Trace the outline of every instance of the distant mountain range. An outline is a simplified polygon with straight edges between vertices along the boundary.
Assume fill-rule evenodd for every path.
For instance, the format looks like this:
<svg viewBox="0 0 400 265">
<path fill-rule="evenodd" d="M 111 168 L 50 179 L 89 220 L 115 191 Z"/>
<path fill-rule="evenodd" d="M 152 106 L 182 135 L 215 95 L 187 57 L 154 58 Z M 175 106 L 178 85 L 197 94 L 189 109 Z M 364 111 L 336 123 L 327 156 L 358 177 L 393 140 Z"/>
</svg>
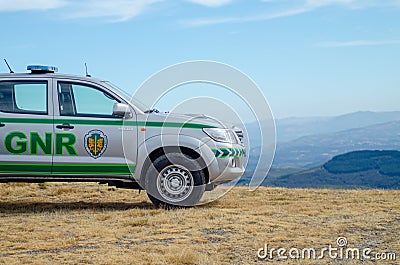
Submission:
<svg viewBox="0 0 400 265">
<path fill-rule="evenodd" d="M 356 151 L 337 156 L 323 165 L 318 167 L 300 172 L 277 177 L 267 178 L 262 185 L 269 186 L 273 186 L 299 188 L 371 188 L 396 189 L 400 189 L 400 151 Z"/>
<path fill-rule="evenodd" d="M 336 155 L 352 151 L 369 149 L 378 150 L 393 150 L 400 149 L 400 111 L 394 112 L 357 112 L 334 117 L 322 117 L 294 118 L 280 119 L 276 120 L 277 140 L 277 147 L 273 167 L 278 168 L 310 168 L 321 164 L 327 161 Z M 249 153 L 249 171 L 253 170 L 258 159 L 257 155 L 261 147 L 259 146 L 253 146 Z M 249 138 L 255 141 L 252 142 L 257 142 L 260 137 L 257 131 L 255 122 L 247 125 Z"/>
<path fill-rule="evenodd" d="M 310 168 L 321 164 L 327 161 L 336 155 L 358 150 L 395 150 L 400 149 L 400 121 L 387 122 L 387 123 L 371 125 L 366 127 L 325 134 L 306 136 L 300 138 L 292 141 L 278 144 L 274 161 L 274 167 L 283 168 L 289 167 L 302 168 Z"/>
<path fill-rule="evenodd" d="M 338 155 L 354 151 L 365 150 L 400 150 L 400 111 L 396 112 L 357 112 L 335 117 L 326 117 L 292 118 L 277 120 L 277 146 L 272 168 L 268 175 L 268 181 L 284 181 L 280 178 L 284 176 L 288 178 L 294 174 L 314 174 L 321 175 L 324 169 L 320 166 Z M 258 156 L 261 146 L 253 146 L 248 153 L 248 162 L 245 174 L 239 182 L 239 184 L 247 184 L 250 180 L 258 161 Z M 249 124 L 248 129 L 248 134 L 251 139 L 260 139 L 254 124 Z M 367 170 L 362 176 L 377 174 L 374 170 Z M 328 173 L 322 176 L 335 179 L 339 176 Z M 304 185 L 314 182 L 314 178 L 304 179 Z M 360 176 L 356 177 L 356 173 L 344 173 L 359 179 L 364 179 Z M 347 183 L 345 179 L 341 179 L 343 183 Z M 261 161 L 260 165 L 265 165 Z M 281 141 L 285 139 L 288 141 Z"/>
<path fill-rule="evenodd" d="M 380 124 L 392 121 L 400 120 L 400 111 L 386 112 L 380 112 L 360 111 L 343 115 L 331 117 L 316 117 L 294 118 L 277 119 L 276 121 L 277 138 L 278 142 L 284 142 L 294 140 L 303 136 L 325 134 L 352 129 L 365 127 L 377 124 Z"/>
</svg>

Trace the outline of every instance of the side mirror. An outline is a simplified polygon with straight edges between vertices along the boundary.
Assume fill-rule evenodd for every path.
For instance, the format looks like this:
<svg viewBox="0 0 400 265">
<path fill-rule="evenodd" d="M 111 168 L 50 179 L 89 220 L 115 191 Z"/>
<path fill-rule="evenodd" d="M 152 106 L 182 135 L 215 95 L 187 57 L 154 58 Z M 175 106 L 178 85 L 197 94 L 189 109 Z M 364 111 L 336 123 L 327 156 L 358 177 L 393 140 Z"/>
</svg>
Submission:
<svg viewBox="0 0 400 265">
<path fill-rule="evenodd" d="M 113 106 L 113 115 L 121 117 L 130 117 L 131 115 L 131 110 L 129 105 L 122 103 L 115 103 Z"/>
</svg>

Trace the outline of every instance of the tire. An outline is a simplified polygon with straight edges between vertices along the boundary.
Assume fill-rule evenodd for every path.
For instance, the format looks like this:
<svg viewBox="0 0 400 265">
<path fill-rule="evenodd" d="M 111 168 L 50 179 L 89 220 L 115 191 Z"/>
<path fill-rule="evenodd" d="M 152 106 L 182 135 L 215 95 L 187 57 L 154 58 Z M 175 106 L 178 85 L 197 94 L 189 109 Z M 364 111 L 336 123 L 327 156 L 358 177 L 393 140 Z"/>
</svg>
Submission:
<svg viewBox="0 0 400 265">
<path fill-rule="evenodd" d="M 145 177 L 145 185 L 147 194 L 149 198 L 156 207 L 168 209 L 176 207 L 192 207 L 198 203 L 205 191 L 205 175 L 199 163 L 191 158 L 181 153 L 169 153 L 169 154 L 161 156 L 154 161 L 148 170 Z"/>
</svg>

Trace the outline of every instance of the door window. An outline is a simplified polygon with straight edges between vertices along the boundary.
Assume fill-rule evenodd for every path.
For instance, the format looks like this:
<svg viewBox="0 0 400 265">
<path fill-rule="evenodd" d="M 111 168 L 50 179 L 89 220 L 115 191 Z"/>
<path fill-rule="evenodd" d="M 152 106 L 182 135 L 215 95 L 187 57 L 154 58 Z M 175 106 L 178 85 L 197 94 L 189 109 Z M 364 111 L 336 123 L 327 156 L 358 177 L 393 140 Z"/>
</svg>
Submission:
<svg viewBox="0 0 400 265">
<path fill-rule="evenodd" d="M 64 82 L 60 82 L 58 85 L 58 90 L 60 106 L 60 114 L 63 116 L 77 116 L 100 117 L 114 117 L 113 112 L 113 108 L 114 104 L 120 102 L 107 93 L 97 88 L 90 86 L 79 84 L 68 83 Z"/>
<path fill-rule="evenodd" d="M 14 81 L 7 81 L 5 82 L 0 82 L 0 111 L 12 113 L 35 114 L 47 114 L 48 107 L 47 104 L 47 82 L 36 82 Z"/>
</svg>

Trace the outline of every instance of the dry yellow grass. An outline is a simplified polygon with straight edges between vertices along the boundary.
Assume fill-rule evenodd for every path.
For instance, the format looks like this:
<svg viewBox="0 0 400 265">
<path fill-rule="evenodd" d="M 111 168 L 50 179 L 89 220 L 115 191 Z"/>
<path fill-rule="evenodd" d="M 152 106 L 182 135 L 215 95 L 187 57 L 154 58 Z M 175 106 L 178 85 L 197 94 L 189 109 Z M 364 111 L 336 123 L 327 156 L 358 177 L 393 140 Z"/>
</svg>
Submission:
<svg viewBox="0 0 400 265">
<path fill-rule="evenodd" d="M 360 261 L 326 259 L 322 260 L 259 260 L 256 251 L 267 243 L 271 247 L 299 248 L 308 247 L 320 249 L 330 244 L 335 247 L 337 237 L 345 235 L 351 247 L 370 248 L 375 252 L 397 252 L 397 261 L 385 262 L 389 264 L 400 264 L 400 191 L 364 190 L 330 190 L 261 188 L 253 193 L 244 188 L 235 188 L 226 195 L 213 203 L 189 209 L 164 210 L 154 209 L 144 192 L 139 195 L 137 191 L 116 189 L 91 183 L 55 183 L 46 185 L 30 184 L 0 184 L 0 264 L 256 264 L 360 264 Z M 367 260 L 365 264 L 378 264 Z"/>
</svg>

